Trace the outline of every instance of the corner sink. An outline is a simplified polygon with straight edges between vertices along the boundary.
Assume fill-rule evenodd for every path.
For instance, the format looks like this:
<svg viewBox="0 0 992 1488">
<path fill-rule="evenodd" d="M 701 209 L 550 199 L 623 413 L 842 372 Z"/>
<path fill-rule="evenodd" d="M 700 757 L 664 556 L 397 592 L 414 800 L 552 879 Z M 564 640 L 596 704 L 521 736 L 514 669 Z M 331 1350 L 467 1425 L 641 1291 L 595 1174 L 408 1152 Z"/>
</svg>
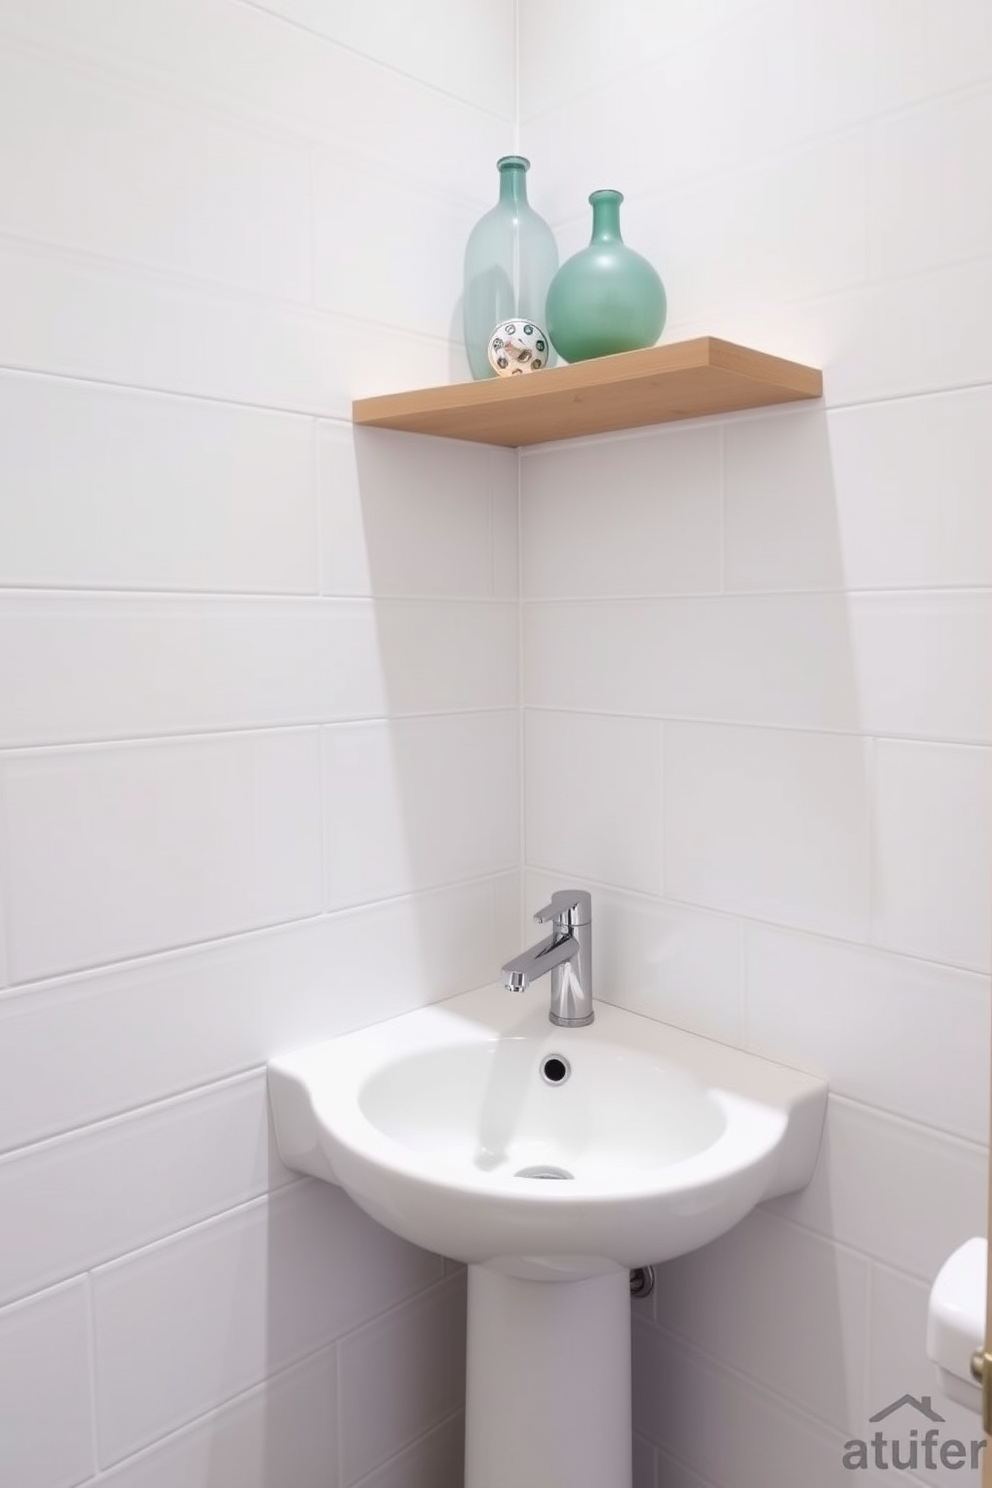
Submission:
<svg viewBox="0 0 992 1488">
<path fill-rule="evenodd" d="M 762 1200 L 805 1186 L 815 1161 L 827 1097 L 823 1081 L 599 1001 L 593 1025 L 570 1030 L 549 1025 L 544 998 L 521 998 L 493 985 L 273 1060 L 269 1067 L 270 1094 L 280 1151 L 288 1165 L 343 1187 L 370 1216 L 413 1243 L 462 1261 L 484 1264 L 520 1278 L 565 1280 L 660 1262 L 699 1247 L 726 1232 Z"/>
</svg>

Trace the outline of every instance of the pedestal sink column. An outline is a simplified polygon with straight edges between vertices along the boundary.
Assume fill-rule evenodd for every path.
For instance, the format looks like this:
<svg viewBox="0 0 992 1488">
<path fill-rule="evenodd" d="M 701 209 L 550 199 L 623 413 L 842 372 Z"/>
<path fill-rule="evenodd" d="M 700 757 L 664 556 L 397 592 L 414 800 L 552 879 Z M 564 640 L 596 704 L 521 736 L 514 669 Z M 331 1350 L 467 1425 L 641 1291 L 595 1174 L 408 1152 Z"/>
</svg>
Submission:
<svg viewBox="0 0 992 1488">
<path fill-rule="evenodd" d="M 555 1281 L 523 1280 L 477 1264 L 468 1266 L 468 1312 L 465 1488 L 631 1488 L 631 1405 L 629 1272 L 621 1269 L 583 1279 Z"/>
</svg>

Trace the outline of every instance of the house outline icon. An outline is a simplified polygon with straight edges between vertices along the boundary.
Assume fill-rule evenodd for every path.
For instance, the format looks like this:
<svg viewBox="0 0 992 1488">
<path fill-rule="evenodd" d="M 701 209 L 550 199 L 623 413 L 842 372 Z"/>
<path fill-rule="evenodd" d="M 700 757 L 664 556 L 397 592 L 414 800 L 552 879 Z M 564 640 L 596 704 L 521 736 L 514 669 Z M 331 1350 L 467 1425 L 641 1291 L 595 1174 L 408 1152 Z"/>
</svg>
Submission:
<svg viewBox="0 0 992 1488">
<path fill-rule="evenodd" d="M 906 1405 L 910 1405 L 932 1422 L 944 1422 L 945 1418 L 932 1408 L 932 1396 L 926 1395 L 918 1399 L 907 1393 L 869 1418 L 872 1423 L 879 1422 Z"/>
</svg>

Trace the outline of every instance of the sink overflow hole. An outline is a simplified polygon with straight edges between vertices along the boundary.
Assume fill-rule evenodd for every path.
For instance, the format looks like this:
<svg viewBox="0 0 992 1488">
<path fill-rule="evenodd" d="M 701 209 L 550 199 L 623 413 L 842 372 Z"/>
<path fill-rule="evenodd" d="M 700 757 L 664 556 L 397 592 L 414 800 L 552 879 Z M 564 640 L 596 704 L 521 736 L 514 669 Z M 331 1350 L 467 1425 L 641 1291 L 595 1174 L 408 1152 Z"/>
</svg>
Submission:
<svg viewBox="0 0 992 1488">
<path fill-rule="evenodd" d="M 566 1169 L 552 1165 L 535 1165 L 520 1169 L 513 1176 L 540 1179 L 571 1179 L 575 1176 Z"/>
<path fill-rule="evenodd" d="M 540 1071 L 542 1079 L 550 1085 L 558 1085 L 567 1080 L 571 1072 L 569 1061 L 563 1056 L 558 1054 L 551 1054 L 541 1062 Z"/>
</svg>

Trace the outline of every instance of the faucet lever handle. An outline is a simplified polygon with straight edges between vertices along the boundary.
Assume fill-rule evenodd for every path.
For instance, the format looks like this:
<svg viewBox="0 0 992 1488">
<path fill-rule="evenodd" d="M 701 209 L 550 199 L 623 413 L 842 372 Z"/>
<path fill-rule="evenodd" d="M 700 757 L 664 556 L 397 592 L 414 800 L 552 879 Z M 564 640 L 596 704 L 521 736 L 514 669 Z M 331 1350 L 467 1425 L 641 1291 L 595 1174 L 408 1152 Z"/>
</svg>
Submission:
<svg viewBox="0 0 992 1488">
<path fill-rule="evenodd" d="M 588 925 L 591 921 L 591 896 L 589 892 L 581 889 L 556 890 L 552 895 L 550 903 L 534 914 L 534 920 L 540 923 L 553 921 L 556 928 L 566 933 L 581 925 Z"/>
</svg>

